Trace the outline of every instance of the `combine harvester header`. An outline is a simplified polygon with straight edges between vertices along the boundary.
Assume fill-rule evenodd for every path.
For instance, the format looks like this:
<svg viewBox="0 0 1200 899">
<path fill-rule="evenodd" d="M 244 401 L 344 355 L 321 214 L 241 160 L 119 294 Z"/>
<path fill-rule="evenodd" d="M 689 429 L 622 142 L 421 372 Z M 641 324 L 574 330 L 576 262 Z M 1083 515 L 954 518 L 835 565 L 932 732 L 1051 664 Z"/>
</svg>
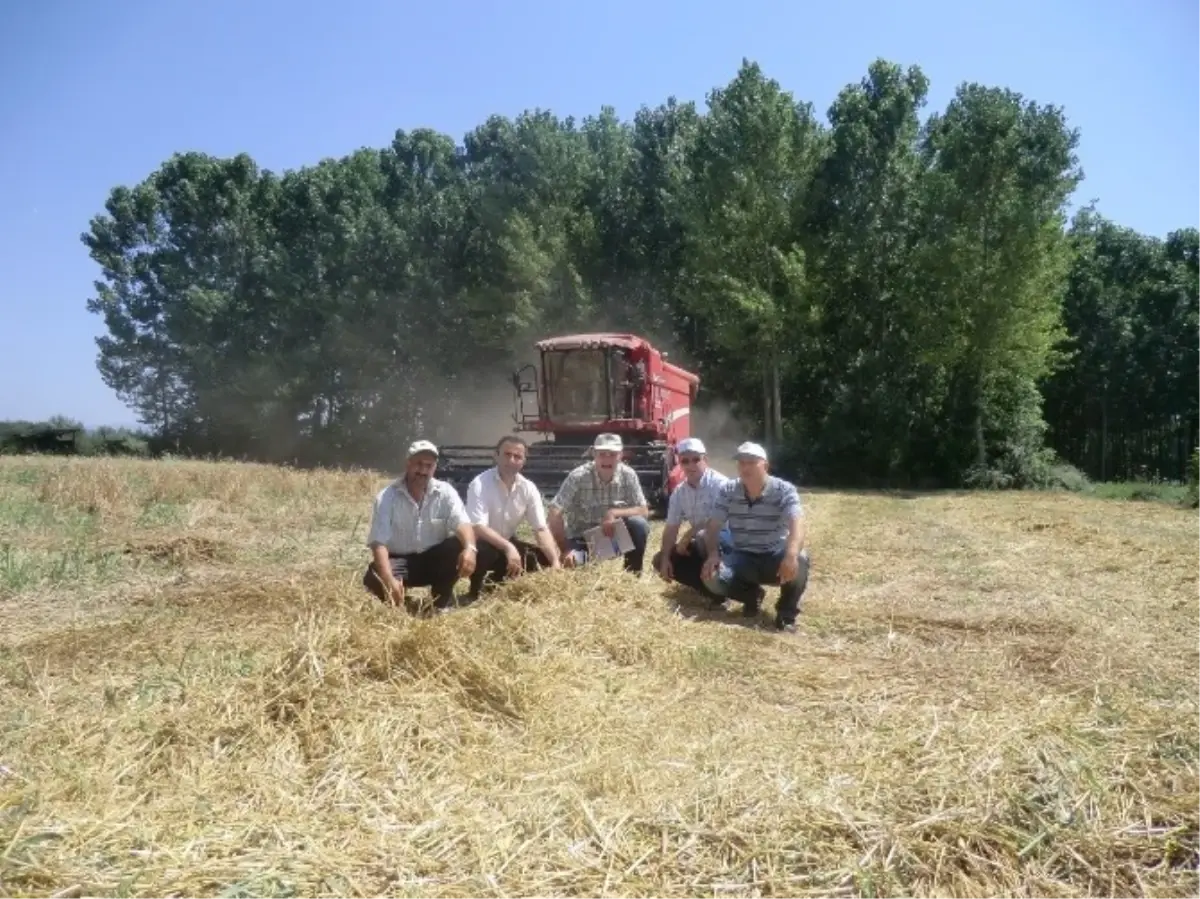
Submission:
<svg viewBox="0 0 1200 899">
<path fill-rule="evenodd" d="M 599 433 L 619 433 L 625 445 L 624 461 L 638 473 L 651 510 L 664 511 L 671 491 L 684 478 L 673 453 L 675 445 L 690 434 L 690 411 L 700 385 L 699 377 L 666 361 L 666 355 L 638 336 L 618 333 L 596 333 L 554 337 L 537 342 L 541 366 L 527 365 L 513 375 L 515 395 L 514 434 L 539 434 L 539 439 L 524 438 L 530 443 L 524 475 L 536 484 L 546 498 L 552 497 L 568 473 L 587 460 L 592 442 Z M 494 446 L 442 446 L 438 477 L 454 485 L 464 498 L 471 479 L 494 464 Z"/>
</svg>

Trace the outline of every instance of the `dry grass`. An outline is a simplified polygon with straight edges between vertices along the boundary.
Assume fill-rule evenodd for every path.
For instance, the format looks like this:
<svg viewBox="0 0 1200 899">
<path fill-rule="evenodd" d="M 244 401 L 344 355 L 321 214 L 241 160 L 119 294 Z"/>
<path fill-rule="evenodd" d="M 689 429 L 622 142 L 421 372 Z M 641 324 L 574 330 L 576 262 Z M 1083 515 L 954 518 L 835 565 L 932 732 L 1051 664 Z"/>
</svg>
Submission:
<svg viewBox="0 0 1200 899">
<path fill-rule="evenodd" d="M 798 637 L 786 638 L 707 615 L 686 595 L 608 568 L 530 578 L 473 608 L 427 621 L 408 618 L 368 600 L 359 586 L 368 501 L 382 477 L 212 464 L 0 459 L 0 893 L 7 895 L 365 895 L 1197 895 L 1197 876 L 1197 515 L 1172 508 L 1052 495 L 891 497 L 821 492 L 808 496 L 815 570 Z"/>
</svg>

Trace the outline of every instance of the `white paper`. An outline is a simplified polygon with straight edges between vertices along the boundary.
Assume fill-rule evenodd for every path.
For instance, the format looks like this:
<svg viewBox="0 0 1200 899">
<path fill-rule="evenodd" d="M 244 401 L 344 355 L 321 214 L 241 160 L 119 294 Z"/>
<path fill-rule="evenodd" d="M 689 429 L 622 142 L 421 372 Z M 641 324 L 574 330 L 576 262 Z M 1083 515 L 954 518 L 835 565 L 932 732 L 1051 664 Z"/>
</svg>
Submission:
<svg viewBox="0 0 1200 899">
<path fill-rule="evenodd" d="M 631 537 L 623 519 L 616 519 L 613 537 L 609 538 L 604 535 L 602 525 L 585 531 L 583 535 L 589 547 L 589 552 L 593 560 L 601 561 L 618 557 L 634 549 Z"/>
</svg>

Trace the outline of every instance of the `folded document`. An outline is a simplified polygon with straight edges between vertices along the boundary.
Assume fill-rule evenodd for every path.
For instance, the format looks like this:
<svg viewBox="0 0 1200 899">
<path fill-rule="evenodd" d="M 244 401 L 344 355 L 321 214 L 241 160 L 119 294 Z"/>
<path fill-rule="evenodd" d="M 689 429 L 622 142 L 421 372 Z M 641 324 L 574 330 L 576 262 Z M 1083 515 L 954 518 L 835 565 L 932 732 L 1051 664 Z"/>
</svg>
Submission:
<svg viewBox="0 0 1200 899">
<path fill-rule="evenodd" d="M 614 532 L 611 538 L 605 536 L 602 527 L 598 526 L 584 531 L 583 536 L 589 547 L 589 553 L 594 560 L 602 561 L 620 556 L 633 550 L 634 546 L 624 519 L 617 519 L 615 523 Z"/>
</svg>

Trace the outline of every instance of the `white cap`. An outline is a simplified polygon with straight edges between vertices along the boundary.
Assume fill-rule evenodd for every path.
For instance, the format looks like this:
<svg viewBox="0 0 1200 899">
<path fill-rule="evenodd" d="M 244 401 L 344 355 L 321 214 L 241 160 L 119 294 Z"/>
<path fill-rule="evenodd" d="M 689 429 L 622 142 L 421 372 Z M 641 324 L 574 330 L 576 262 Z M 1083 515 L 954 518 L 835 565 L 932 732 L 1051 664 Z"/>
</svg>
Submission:
<svg viewBox="0 0 1200 899">
<path fill-rule="evenodd" d="M 623 444 L 619 435 L 610 433 L 601 433 L 595 439 L 593 446 L 593 450 L 620 452 L 623 448 Z"/>
<path fill-rule="evenodd" d="M 439 454 L 437 447 L 431 442 L 427 440 L 416 440 L 408 446 L 407 458 L 412 458 L 413 456 L 423 452 L 427 452 L 432 454 L 437 458 Z"/>
<path fill-rule="evenodd" d="M 751 442 L 743 442 L 737 449 L 734 455 L 734 459 L 749 458 L 767 460 L 767 454 L 765 450 L 761 445 Z"/>
<path fill-rule="evenodd" d="M 676 454 L 692 453 L 702 455 L 707 453 L 704 443 L 699 438 L 693 437 L 689 437 L 680 441 L 676 447 Z"/>
</svg>

